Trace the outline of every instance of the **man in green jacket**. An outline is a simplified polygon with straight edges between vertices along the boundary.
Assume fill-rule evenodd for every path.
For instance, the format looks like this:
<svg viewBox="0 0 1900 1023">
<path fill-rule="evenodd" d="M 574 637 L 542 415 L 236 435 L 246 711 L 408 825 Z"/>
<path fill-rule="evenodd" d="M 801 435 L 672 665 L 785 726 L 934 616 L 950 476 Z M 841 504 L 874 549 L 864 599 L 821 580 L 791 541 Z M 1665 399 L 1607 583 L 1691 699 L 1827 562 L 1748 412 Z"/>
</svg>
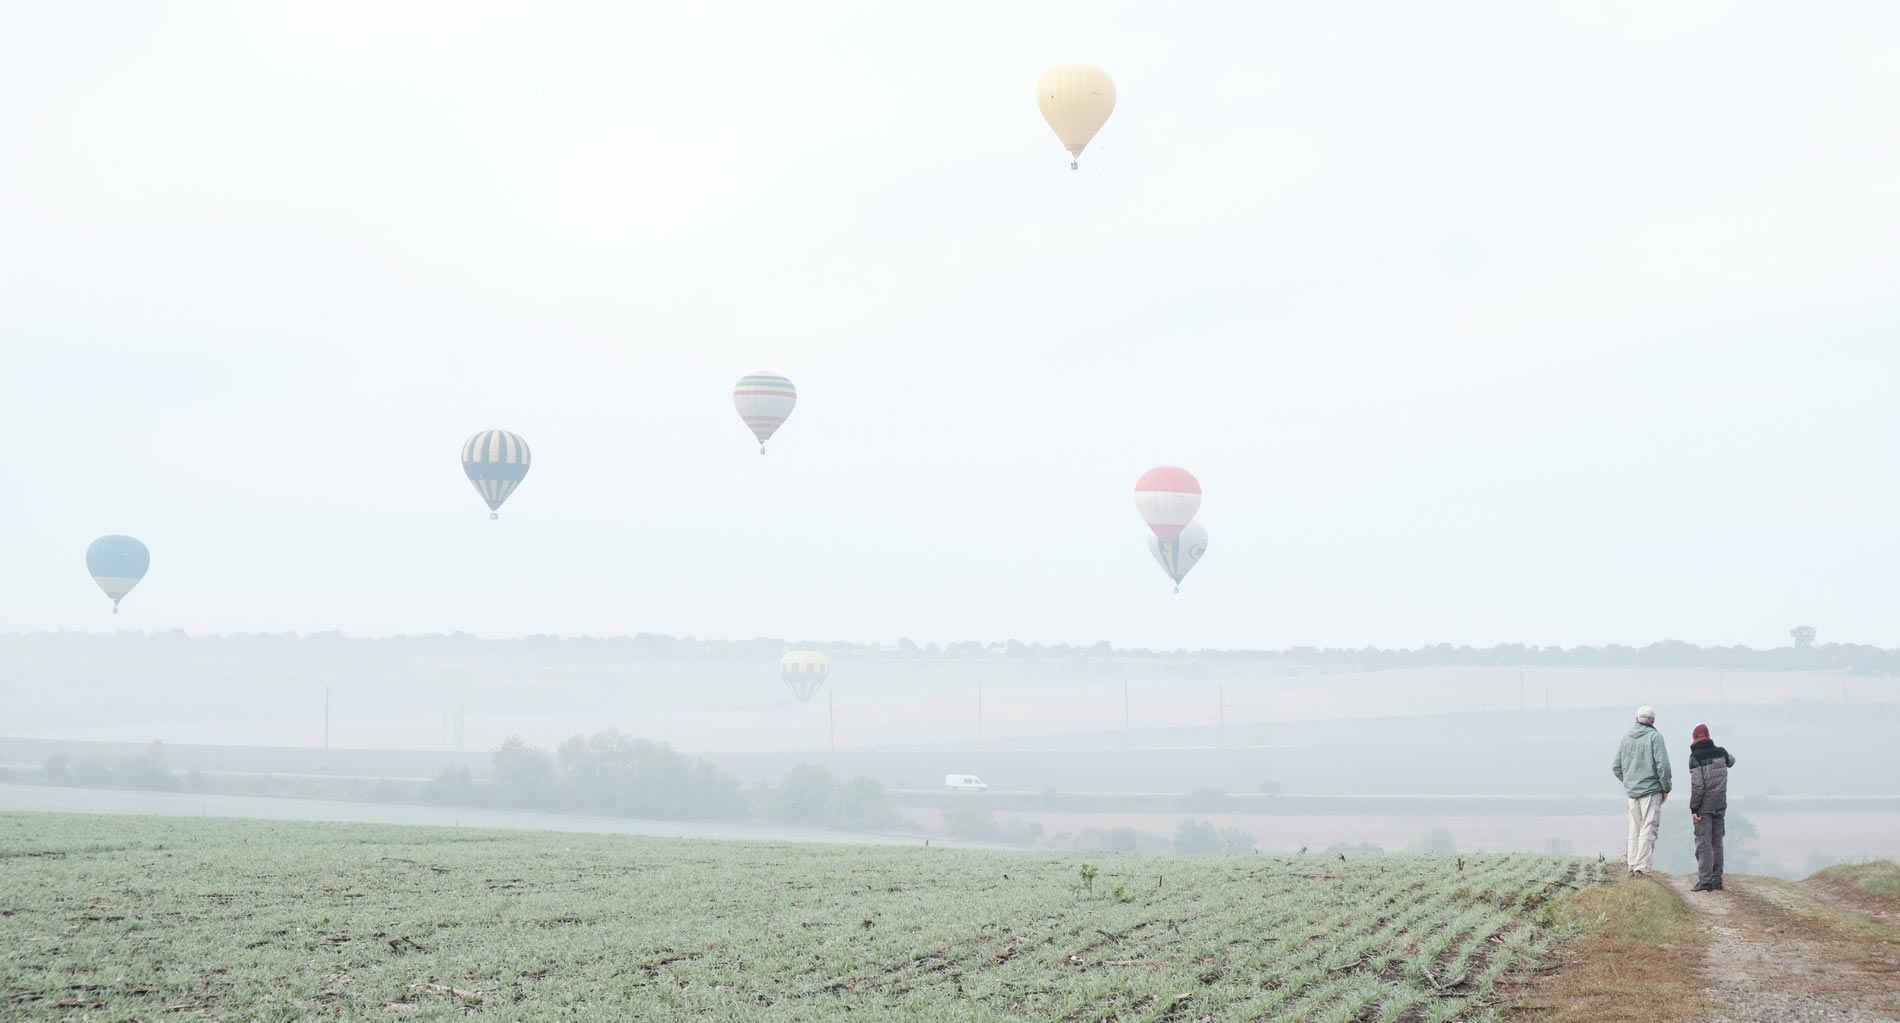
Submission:
<svg viewBox="0 0 1900 1023">
<path fill-rule="evenodd" d="M 1613 775 L 1624 784 L 1628 798 L 1628 819 L 1627 864 L 1630 877 L 1644 876 L 1650 868 L 1654 845 L 1659 829 L 1661 808 L 1672 787 L 1671 769 L 1664 740 L 1654 726 L 1656 714 L 1650 706 L 1642 706 L 1636 710 L 1636 723 L 1622 739 L 1612 766 Z"/>
</svg>

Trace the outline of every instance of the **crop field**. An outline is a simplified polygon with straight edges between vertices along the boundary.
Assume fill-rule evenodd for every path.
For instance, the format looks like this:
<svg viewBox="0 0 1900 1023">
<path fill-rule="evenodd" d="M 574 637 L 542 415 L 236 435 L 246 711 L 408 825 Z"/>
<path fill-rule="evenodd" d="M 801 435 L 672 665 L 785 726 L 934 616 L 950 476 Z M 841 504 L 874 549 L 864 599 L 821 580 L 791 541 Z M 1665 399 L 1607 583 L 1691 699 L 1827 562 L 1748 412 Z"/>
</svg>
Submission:
<svg viewBox="0 0 1900 1023">
<path fill-rule="evenodd" d="M 919 848 L 798 845 L 397 827 L 12 813 L 0 821 L 0 1017 L 28 1019 L 190 1019 L 413 1018 L 767 1020 L 1442 1020 L 1487 1018 L 1499 978 L 1543 954 L 1552 938 L 1554 900 L 1601 877 L 1598 863 L 1543 855 L 1396 856 L 1252 855 L 1191 857 L 982 852 Z"/>
</svg>

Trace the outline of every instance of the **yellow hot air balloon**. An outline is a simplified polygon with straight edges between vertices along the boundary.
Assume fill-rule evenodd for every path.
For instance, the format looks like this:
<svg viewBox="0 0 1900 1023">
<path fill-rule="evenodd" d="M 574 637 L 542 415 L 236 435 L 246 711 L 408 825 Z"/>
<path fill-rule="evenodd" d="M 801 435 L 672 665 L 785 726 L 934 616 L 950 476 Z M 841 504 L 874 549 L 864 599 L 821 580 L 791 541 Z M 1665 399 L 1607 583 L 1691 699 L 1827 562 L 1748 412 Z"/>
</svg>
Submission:
<svg viewBox="0 0 1900 1023">
<path fill-rule="evenodd" d="M 1071 169 L 1077 169 L 1080 154 L 1101 128 L 1112 112 L 1115 104 L 1115 87 L 1108 75 L 1099 68 L 1088 65 L 1058 65 L 1048 70 L 1037 84 L 1037 102 L 1042 115 L 1072 156 Z"/>
</svg>

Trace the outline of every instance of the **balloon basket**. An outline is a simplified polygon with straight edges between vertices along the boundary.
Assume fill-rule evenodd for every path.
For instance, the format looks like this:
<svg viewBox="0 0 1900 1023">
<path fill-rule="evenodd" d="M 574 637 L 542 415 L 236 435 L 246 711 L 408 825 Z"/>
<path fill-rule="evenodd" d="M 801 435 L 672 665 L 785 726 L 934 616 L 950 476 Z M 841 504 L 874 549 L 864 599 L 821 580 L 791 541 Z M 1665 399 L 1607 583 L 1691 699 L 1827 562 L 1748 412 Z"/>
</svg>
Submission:
<svg viewBox="0 0 1900 1023">
<path fill-rule="evenodd" d="M 498 512 L 491 512 L 490 520 L 498 520 Z"/>
</svg>

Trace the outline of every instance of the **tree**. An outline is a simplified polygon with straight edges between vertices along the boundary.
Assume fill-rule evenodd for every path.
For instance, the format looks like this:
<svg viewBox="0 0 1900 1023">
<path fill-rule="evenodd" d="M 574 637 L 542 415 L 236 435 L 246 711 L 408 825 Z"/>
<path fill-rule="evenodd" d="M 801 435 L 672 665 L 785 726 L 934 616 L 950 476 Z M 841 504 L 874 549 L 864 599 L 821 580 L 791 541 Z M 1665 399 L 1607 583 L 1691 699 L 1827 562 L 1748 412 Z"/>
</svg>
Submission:
<svg viewBox="0 0 1900 1023">
<path fill-rule="evenodd" d="M 495 800 L 501 804 L 524 807 L 552 807 L 557 801 L 558 793 L 554 760 L 543 751 L 529 746 L 518 736 L 509 736 L 494 755 Z"/>
<path fill-rule="evenodd" d="M 1209 853 L 1218 851 L 1221 847 L 1221 836 L 1213 824 L 1205 820 L 1185 819 L 1178 824 L 1174 841 L 1175 852 L 1184 853 Z"/>
<path fill-rule="evenodd" d="M 439 775 L 425 786 L 423 797 L 425 802 L 452 805 L 473 805 L 477 800 L 477 791 L 471 773 L 466 767 L 457 766 L 444 769 Z"/>
<path fill-rule="evenodd" d="M 769 814 L 774 820 L 784 823 L 824 826 L 828 823 L 833 804 L 834 782 L 829 772 L 822 767 L 811 764 L 801 764 L 791 769 L 773 795 Z"/>
<path fill-rule="evenodd" d="M 1806 649 L 1812 647 L 1818 633 L 1814 626 L 1807 625 L 1799 625 L 1789 631 L 1796 647 L 1800 649 Z"/>
<path fill-rule="evenodd" d="M 831 825 L 849 830 L 867 831 L 889 828 L 898 823 L 899 817 L 880 783 L 873 779 L 858 777 L 836 787 L 830 821 Z"/>
</svg>

